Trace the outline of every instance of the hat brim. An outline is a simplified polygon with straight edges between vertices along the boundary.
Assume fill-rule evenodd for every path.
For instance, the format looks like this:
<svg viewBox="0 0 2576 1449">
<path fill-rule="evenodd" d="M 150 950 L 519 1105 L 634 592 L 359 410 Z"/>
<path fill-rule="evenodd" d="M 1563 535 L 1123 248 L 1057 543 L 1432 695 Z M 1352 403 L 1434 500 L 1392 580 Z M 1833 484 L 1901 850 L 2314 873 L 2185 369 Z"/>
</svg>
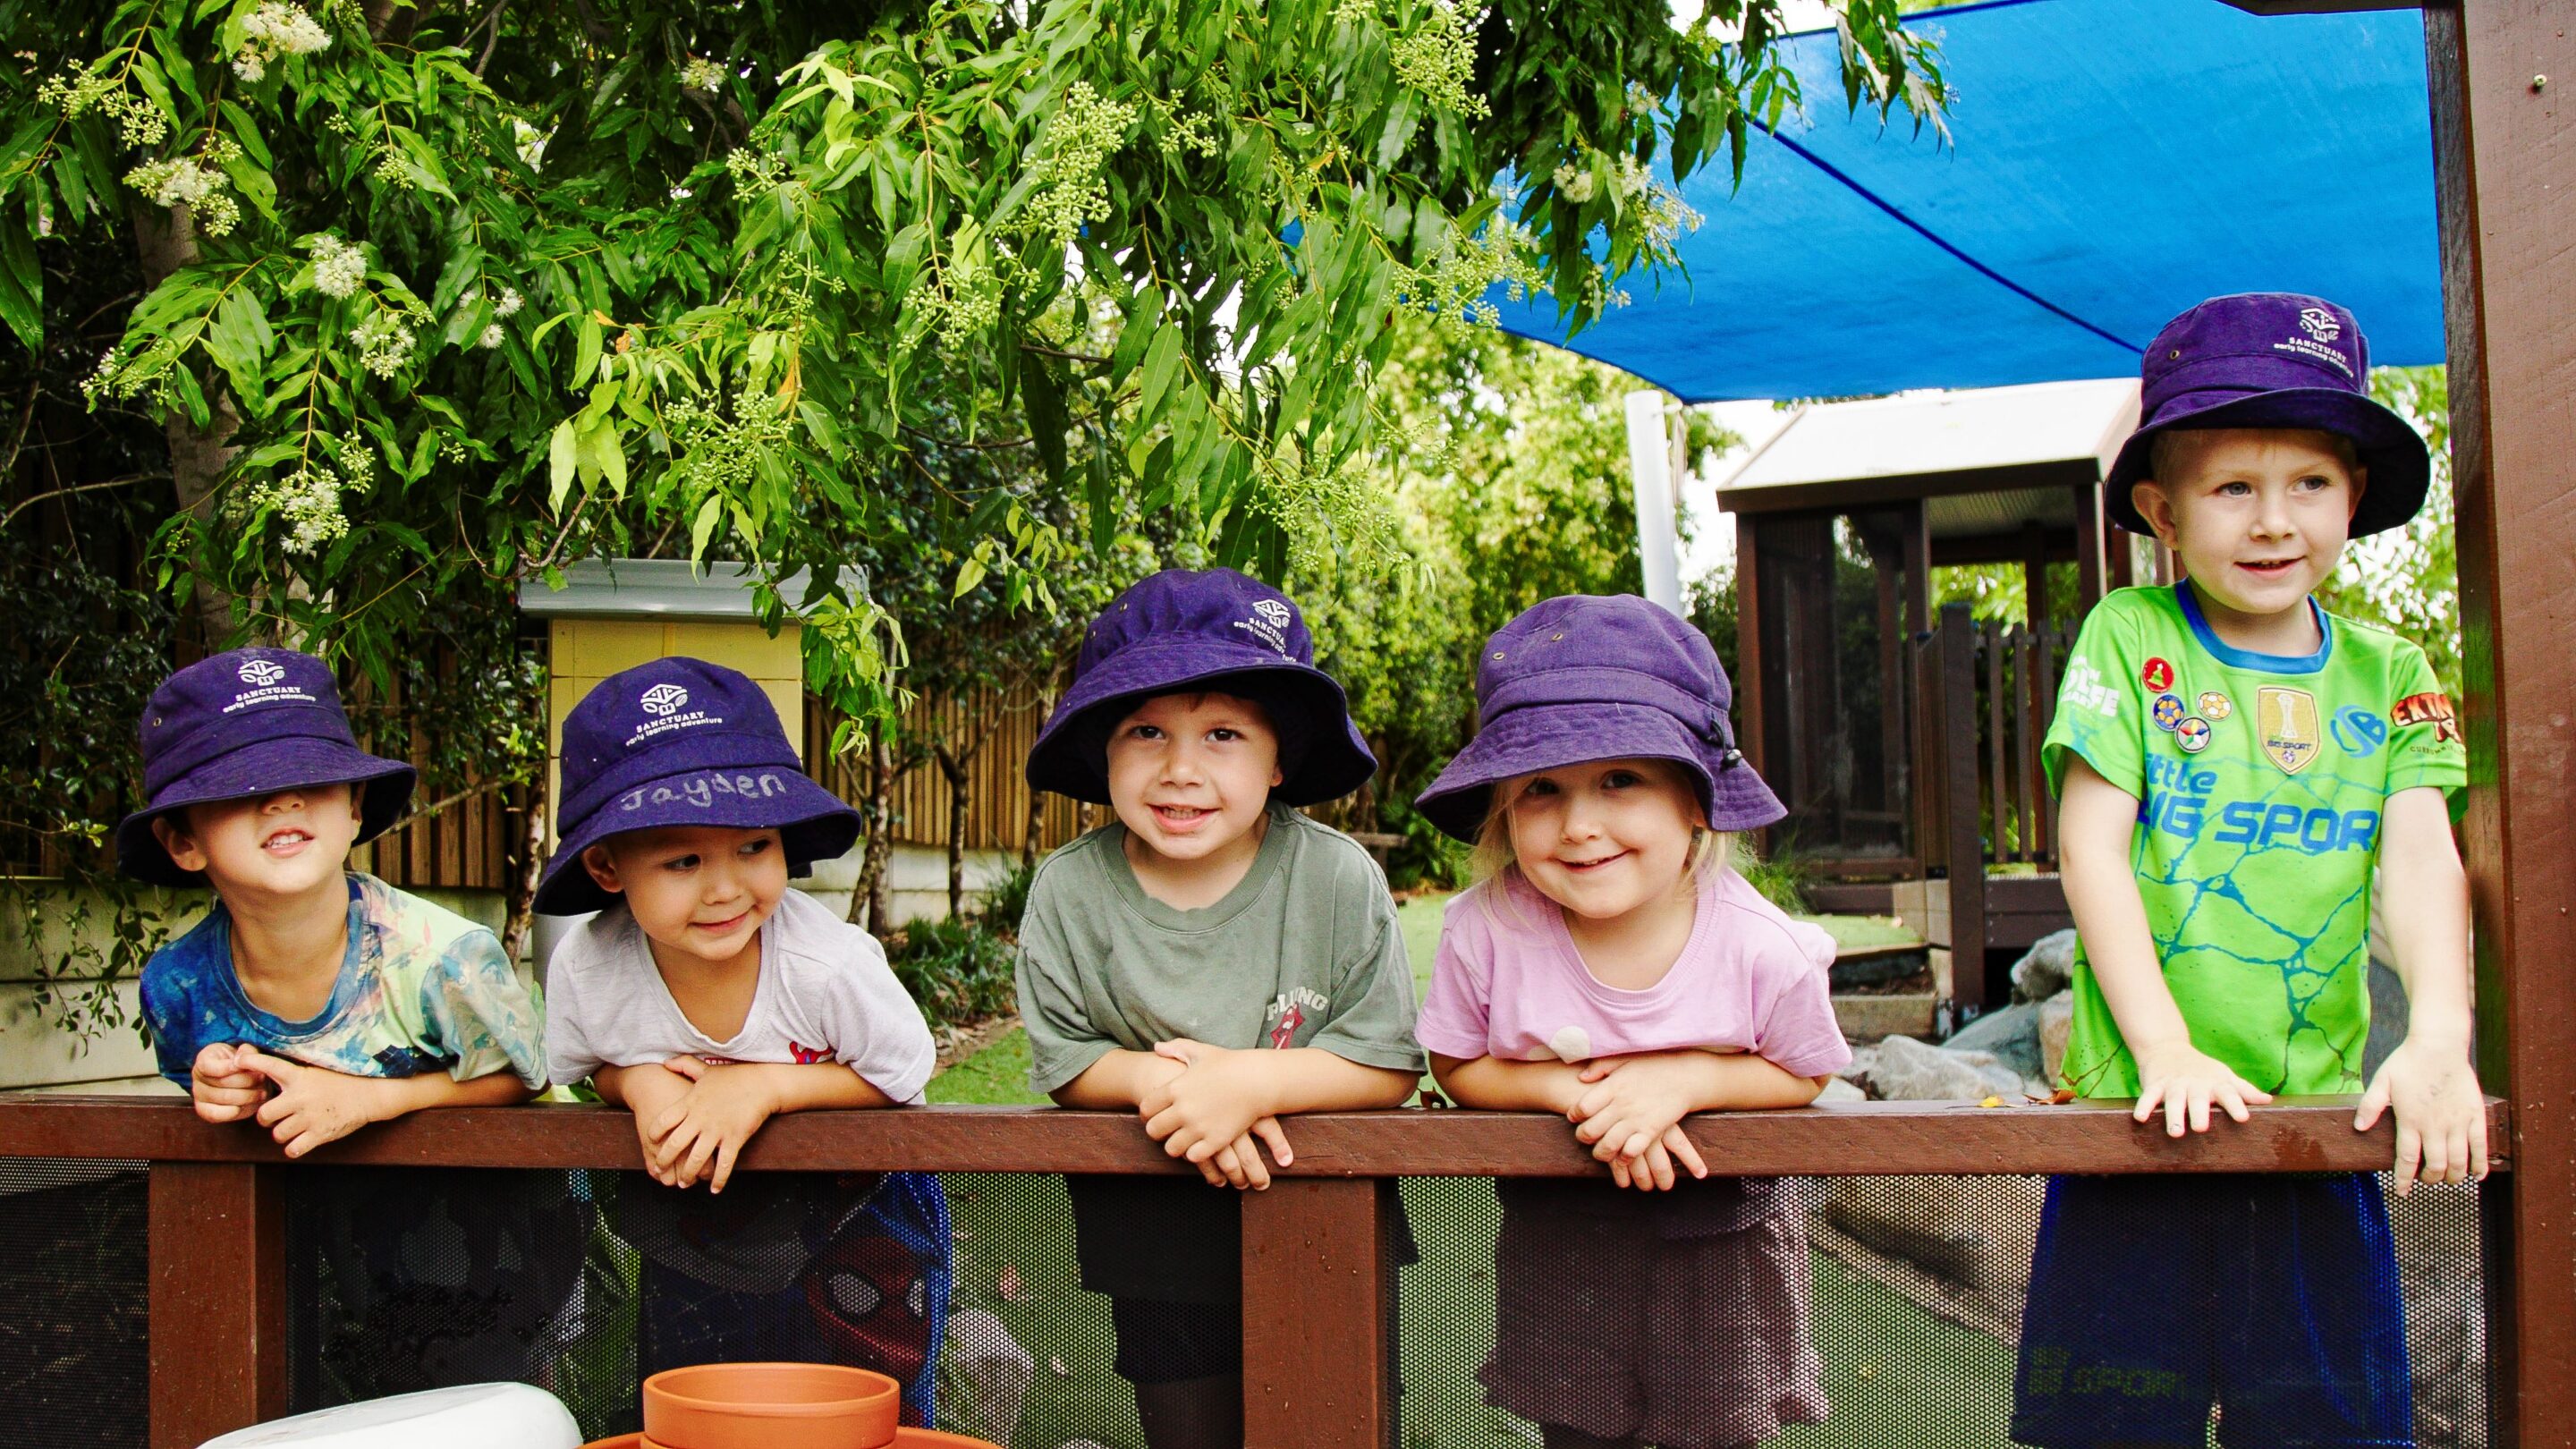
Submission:
<svg viewBox="0 0 2576 1449">
<path fill-rule="evenodd" d="M 1669 760 L 1683 767 L 1690 776 L 1712 830 L 1731 832 L 1761 828 L 1786 817 L 1785 807 L 1742 757 L 1714 753 L 1667 711 L 1646 705 L 1603 702 L 1542 705 L 1512 710 L 1485 726 L 1415 801 L 1416 808 L 1451 838 L 1473 843 L 1489 812 L 1492 787 L 1512 778 L 1596 761 L 1635 758 Z"/>
<path fill-rule="evenodd" d="M 2420 511 L 2430 483 L 2430 457 L 2423 439 L 2402 416 L 2364 395 L 2332 388 L 2291 388 L 2247 394 L 2216 390 L 2175 400 L 2182 406 L 2167 409 L 2127 439 L 2105 479 L 2105 506 L 2112 521 L 2131 532 L 2153 535 L 2131 499 L 2134 484 L 2150 476 L 2153 438 L 2163 432 L 2176 429 L 2269 428 L 2326 431 L 2352 440 L 2367 481 L 2347 536 L 2357 538 L 2405 525 Z"/>
<path fill-rule="evenodd" d="M 171 859 L 150 824 L 155 819 L 195 805 L 260 797 L 287 790 L 339 784 L 368 784 L 361 801 L 361 823 L 354 844 L 371 840 L 392 826 L 407 809 L 417 775 L 411 765 L 375 756 L 336 741 L 306 735 L 261 740 L 211 760 L 166 786 L 146 807 L 123 818 L 116 831 L 119 872 L 129 878 L 162 886 L 203 886 L 208 883 L 203 872 L 183 870 Z"/>
<path fill-rule="evenodd" d="M 573 915 L 606 909 L 617 897 L 600 887 L 581 863 L 583 851 L 616 835 L 655 828 L 696 827 L 779 831 L 791 875 L 807 874 L 814 862 L 840 857 L 857 842 L 861 828 L 860 813 L 797 770 L 773 765 L 741 767 L 697 766 L 637 783 L 594 809 L 571 836 L 562 840 L 546 868 L 531 906 L 537 914 Z"/>
<path fill-rule="evenodd" d="M 1106 659 L 1075 682 L 1042 729 L 1023 770 L 1029 786 L 1095 804 L 1111 804 L 1101 761 L 1091 757 L 1101 715 L 1122 715 L 1147 698 L 1197 688 L 1223 693 L 1229 681 L 1255 687 L 1268 705 L 1293 704 L 1307 713 L 1307 755 L 1270 795 L 1291 807 L 1330 801 L 1357 789 L 1376 773 L 1377 762 L 1348 717 L 1347 699 L 1339 683 L 1323 672 L 1256 647 L 1222 645 L 1194 638 L 1131 646 Z"/>
</svg>

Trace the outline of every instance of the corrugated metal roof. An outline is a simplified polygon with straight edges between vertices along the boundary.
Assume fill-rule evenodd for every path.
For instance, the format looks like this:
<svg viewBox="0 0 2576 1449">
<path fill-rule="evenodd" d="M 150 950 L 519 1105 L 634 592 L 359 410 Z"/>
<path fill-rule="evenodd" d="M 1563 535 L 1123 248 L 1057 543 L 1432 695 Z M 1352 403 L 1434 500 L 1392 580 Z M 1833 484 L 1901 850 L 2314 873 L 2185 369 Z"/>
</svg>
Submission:
<svg viewBox="0 0 2576 1449">
<path fill-rule="evenodd" d="M 590 559 L 563 568 L 564 587 L 552 589 L 540 578 L 522 582 L 518 601 L 521 611 L 536 617 L 648 617 L 671 620 L 747 620 L 754 617 L 752 575 L 748 565 L 723 562 L 699 565 L 684 560 Z M 799 570 L 780 580 L 779 593 L 792 604 L 802 599 L 810 579 L 810 571 Z M 864 588 L 865 570 L 847 566 L 840 572 L 843 583 L 854 591 Z"/>
</svg>

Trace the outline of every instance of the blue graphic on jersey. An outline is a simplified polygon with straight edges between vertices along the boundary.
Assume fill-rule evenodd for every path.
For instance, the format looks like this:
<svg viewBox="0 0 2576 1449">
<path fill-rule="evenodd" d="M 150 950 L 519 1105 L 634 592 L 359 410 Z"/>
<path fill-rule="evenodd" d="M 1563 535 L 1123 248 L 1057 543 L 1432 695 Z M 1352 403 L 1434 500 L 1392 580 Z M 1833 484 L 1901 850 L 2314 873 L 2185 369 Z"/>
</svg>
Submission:
<svg viewBox="0 0 2576 1449">
<path fill-rule="evenodd" d="M 2335 741 L 2346 753 L 2356 758 L 2365 758 L 2376 751 L 2387 739 L 2390 727 L 2387 721 L 2379 715 L 2358 706 L 2346 706 L 2335 715 L 2331 728 Z"/>
<path fill-rule="evenodd" d="M 2149 791 L 2137 818 L 2150 828 L 2189 841 L 2216 826 L 2212 841 L 2261 849 L 2290 849 L 2313 855 L 2352 849 L 2368 852 L 2374 848 L 2381 814 L 2372 810 L 2339 811 L 2323 807 L 2304 809 L 2290 803 L 2236 800 L 2214 807 L 2210 798 L 2218 784 L 2218 771 L 2168 756 L 2150 756 L 2145 762 Z"/>
</svg>

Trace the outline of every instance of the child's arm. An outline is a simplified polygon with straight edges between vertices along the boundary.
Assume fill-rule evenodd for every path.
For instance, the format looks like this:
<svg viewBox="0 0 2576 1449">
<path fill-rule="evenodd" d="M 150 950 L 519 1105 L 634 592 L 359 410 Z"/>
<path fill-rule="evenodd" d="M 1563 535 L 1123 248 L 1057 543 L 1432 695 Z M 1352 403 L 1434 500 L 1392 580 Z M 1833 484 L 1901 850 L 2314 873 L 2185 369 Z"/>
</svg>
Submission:
<svg viewBox="0 0 2576 1449">
<path fill-rule="evenodd" d="M 655 1179 L 683 1188 L 707 1179 L 712 1193 L 723 1191 L 742 1149 L 772 1114 L 836 1108 L 874 1108 L 896 1105 L 893 1099 L 846 1064 L 834 1061 L 797 1064 L 733 1063 L 714 1065 L 685 1054 L 656 1066 L 628 1068 L 618 1087 L 637 1117 L 637 1128 Z M 681 1083 L 679 1092 L 666 1094 L 648 1074 L 658 1072 Z M 640 1075 L 648 1101 L 637 1102 Z"/>
<path fill-rule="evenodd" d="M 2059 823 L 2060 867 L 2065 893 L 2090 965 L 2123 1039 L 2137 1062 L 2141 1089 L 2132 1116 L 2146 1123 L 2161 1104 L 2169 1136 L 2208 1130 L 2213 1101 L 2239 1123 L 2249 1119 L 2248 1105 L 2268 1103 L 2272 1097 L 2196 1047 L 2163 975 L 2133 872 L 2132 849 L 2139 799 L 2102 776 L 2080 755 L 2070 754 L 2065 767 Z"/>
<path fill-rule="evenodd" d="M 1398 1107 L 1411 1096 L 1419 1079 L 1417 1074 L 1361 1064 L 1319 1047 L 1227 1049 L 1183 1038 L 1158 1044 L 1157 1056 L 1181 1063 L 1183 1069 L 1137 1104 L 1148 1135 L 1163 1143 L 1167 1154 L 1217 1172 L 1211 1179 L 1239 1187 L 1266 1188 L 1269 1178 L 1251 1138 L 1267 1142 L 1278 1165 L 1287 1166 L 1294 1156 L 1276 1118 L 1293 1113 Z"/>
<path fill-rule="evenodd" d="M 1085 1110 L 1136 1110 L 1149 1094 L 1164 1087 L 1184 1069 L 1180 1062 L 1157 1054 L 1111 1048 L 1074 1078 L 1048 1093 L 1051 1099 L 1061 1107 Z"/>
<path fill-rule="evenodd" d="M 2390 909 L 2384 916 L 2397 969 L 2408 990 L 2409 1030 L 2365 1092 L 2355 1123 L 2360 1131 L 2374 1126 L 2382 1110 L 2394 1106 L 2398 1123 L 2394 1171 L 2400 1196 L 2411 1190 L 2420 1156 L 2422 1180 L 2436 1182 L 2483 1180 L 2487 1171 L 2486 1113 L 2470 1055 L 2469 901 L 2466 877 L 2451 833 L 2446 799 L 2438 787 L 2420 786 L 2395 792 L 2383 805 L 2381 868 L 2384 880 L 2402 883 L 2404 909 Z"/>
<path fill-rule="evenodd" d="M 399 1078 L 358 1077 L 277 1057 L 246 1046 L 234 1056 L 237 1067 L 260 1074 L 276 1085 L 274 1094 L 256 1110 L 256 1119 L 285 1148 L 286 1156 L 297 1157 L 370 1124 L 434 1107 L 511 1105 L 528 1100 L 536 1091 L 507 1069 L 459 1081 L 440 1071 Z"/>
<path fill-rule="evenodd" d="M 202 1046 L 191 1064 L 187 1085 L 197 1114 L 207 1122 L 222 1123 L 251 1119 L 269 1094 L 268 1078 L 238 1064 L 237 1055 L 252 1049 L 223 1041 Z"/>
<path fill-rule="evenodd" d="M 1516 1061 L 1489 1055 L 1463 1059 L 1435 1052 L 1430 1054 L 1431 1074 L 1446 1094 L 1461 1107 L 1509 1111 L 1541 1111 L 1570 1117 L 1586 1090 L 1577 1066 L 1560 1061 Z"/>
</svg>

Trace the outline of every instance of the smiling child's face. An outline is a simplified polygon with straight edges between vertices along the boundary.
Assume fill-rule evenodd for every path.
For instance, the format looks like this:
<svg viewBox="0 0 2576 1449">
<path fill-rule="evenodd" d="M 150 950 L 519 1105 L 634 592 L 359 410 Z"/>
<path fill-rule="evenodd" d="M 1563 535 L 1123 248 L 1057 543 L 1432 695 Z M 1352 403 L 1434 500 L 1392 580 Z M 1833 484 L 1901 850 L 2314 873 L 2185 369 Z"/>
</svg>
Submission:
<svg viewBox="0 0 2576 1449">
<path fill-rule="evenodd" d="M 1270 791 L 1284 780 L 1278 765 L 1278 739 L 1265 711 L 1258 703 L 1226 694 L 1170 694 L 1147 700 L 1117 723 L 1107 744 L 1107 775 L 1112 807 L 1136 846 L 1165 862 L 1203 862 L 1258 847 L 1258 837 L 1252 834 L 1266 811 Z"/>
<path fill-rule="evenodd" d="M 280 901 L 338 885 L 361 822 L 361 791 L 342 783 L 274 791 L 268 795 L 193 805 L 154 820 L 152 827 L 175 863 L 185 870 L 204 872 L 219 895 L 229 900 L 249 897 Z"/>
<path fill-rule="evenodd" d="M 1673 896 L 1688 870 L 1695 831 L 1702 821 L 1697 796 L 1678 765 L 1657 759 L 1625 759 L 1589 763 L 1552 770 L 1505 783 L 1509 837 L 1516 864 L 1532 886 L 1571 914 L 1593 921 L 1609 921 Z"/>
<path fill-rule="evenodd" d="M 2163 543 L 2177 553 L 2196 589 L 2217 608 L 2253 619 L 2304 608 L 2310 593 L 2330 575 L 2349 537 L 2351 519 L 2366 486 L 2366 473 L 2349 461 L 2349 448 L 2327 433 L 2285 429 L 2223 429 L 2175 432 L 2158 450 L 2158 472 L 2170 475 L 2135 485 L 2132 501 Z"/>
<path fill-rule="evenodd" d="M 760 928 L 777 907 L 787 887 L 788 867 L 779 830 L 692 826 L 649 829 L 620 833 L 583 852 L 582 864 L 602 890 L 623 895 L 640 928 L 655 947 L 657 959 L 667 961 L 666 951 L 712 966 L 757 964 Z"/>
</svg>

